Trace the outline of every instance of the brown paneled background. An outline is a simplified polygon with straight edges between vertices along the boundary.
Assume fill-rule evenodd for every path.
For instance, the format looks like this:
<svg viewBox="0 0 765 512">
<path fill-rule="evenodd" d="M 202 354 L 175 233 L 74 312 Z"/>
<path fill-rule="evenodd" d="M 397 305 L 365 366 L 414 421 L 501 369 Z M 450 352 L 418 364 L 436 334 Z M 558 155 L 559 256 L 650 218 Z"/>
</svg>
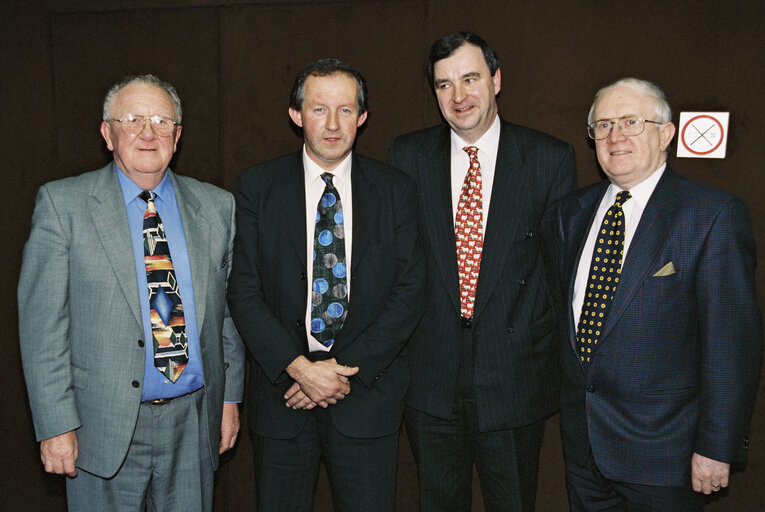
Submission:
<svg viewBox="0 0 765 512">
<path fill-rule="evenodd" d="M 438 123 L 438 111 L 425 79 L 424 62 L 431 41 L 455 30 L 470 29 L 484 36 L 499 52 L 503 79 L 499 113 L 509 120 L 546 131 L 572 143 L 576 147 L 580 186 L 600 179 L 583 126 L 595 90 L 623 75 L 654 80 L 665 90 L 676 114 L 682 110 L 719 110 L 732 112 L 726 160 L 670 159 L 681 174 L 741 195 L 749 206 L 761 255 L 765 252 L 765 90 L 763 73 L 765 4 L 761 1 L 719 1 L 609 2 L 598 0 L 543 1 L 367 0 L 346 1 L 234 0 L 43 0 L 30 2 L 0 1 L 0 199 L 16 211 L 2 223 L 0 321 L 7 326 L 0 366 L 1 510 L 65 510 L 63 478 L 46 475 L 40 466 L 19 359 L 15 289 L 37 188 L 47 181 L 101 167 L 109 158 L 98 131 L 105 89 L 126 74 L 151 72 L 176 85 L 184 105 L 183 135 L 173 169 L 232 190 L 238 173 L 244 168 L 299 148 L 300 140 L 290 127 L 287 113 L 288 93 L 297 70 L 316 57 L 335 56 L 357 65 L 369 82 L 371 112 L 357 150 L 382 160 L 394 135 Z M 751 430 L 750 459 L 746 472 L 734 474 L 728 493 L 710 504 L 711 511 L 761 511 L 765 507 L 765 387 L 761 382 Z M 251 441 L 243 434 L 235 451 L 225 458 L 216 480 L 216 511 L 255 510 Z M 567 511 L 557 417 L 549 420 L 540 473 L 538 511 Z M 406 439 L 402 435 L 397 511 L 416 511 L 417 487 L 413 463 Z M 322 474 L 315 509 L 331 510 L 328 485 Z M 765 273 L 760 255 L 757 280 L 760 302 L 765 298 Z M 477 494 L 474 510 L 483 510 Z"/>
</svg>

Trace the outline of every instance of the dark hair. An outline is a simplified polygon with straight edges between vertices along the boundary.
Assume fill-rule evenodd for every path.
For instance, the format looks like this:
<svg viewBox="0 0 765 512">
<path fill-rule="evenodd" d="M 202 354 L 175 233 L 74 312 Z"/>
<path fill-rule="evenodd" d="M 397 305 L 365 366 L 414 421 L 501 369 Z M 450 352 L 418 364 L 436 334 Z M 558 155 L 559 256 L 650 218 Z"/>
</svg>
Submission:
<svg viewBox="0 0 765 512">
<path fill-rule="evenodd" d="M 299 73 L 294 82 L 290 97 L 290 108 L 300 111 L 305 97 L 305 83 L 309 76 L 323 77 L 331 75 L 335 73 L 343 73 L 351 77 L 356 81 L 357 87 L 357 104 L 360 115 L 368 110 L 367 89 L 367 84 L 361 73 L 347 63 L 337 59 L 331 58 L 325 58 L 313 62 L 309 64 Z"/>
<path fill-rule="evenodd" d="M 427 63 L 427 70 L 429 82 L 431 87 L 435 87 L 434 78 L 434 69 L 435 63 L 450 56 L 458 49 L 465 44 L 470 44 L 478 47 L 483 51 L 484 59 L 493 77 L 499 67 L 499 63 L 496 51 L 482 38 L 473 32 L 465 31 L 461 31 L 443 37 L 435 42 L 431 48 Z"/>
</svg>

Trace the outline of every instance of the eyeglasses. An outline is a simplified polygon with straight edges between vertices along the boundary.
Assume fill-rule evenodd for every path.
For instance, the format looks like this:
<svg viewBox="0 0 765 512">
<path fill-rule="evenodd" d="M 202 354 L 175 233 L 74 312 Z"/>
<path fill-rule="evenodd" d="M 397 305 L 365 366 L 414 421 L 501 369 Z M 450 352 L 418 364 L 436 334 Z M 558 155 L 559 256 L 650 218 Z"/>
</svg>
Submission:
<svg viewBox="0 0 765 512">
<path fill-rule="evenodd" d="M 148 116 L 128 114 L 119 119 L 112 118 L 111 121 L 115 121 L 120 123 L 124 132 L 130 135 L 135 135 L 141 132 L 147 120 L 148 120 L 155 134 L 162 137 L 169 136 L 172 134 L 177 123 L 171 119 L 163 116 Z"/>
<path fill-rule="evenodd" d="M 611 133 L 615 125 L 623 136 L 630 137 L 640 135 L 645 129 L 645 123 L 664 124 L 660 122 L 644 119 L 635 115 L 631 114 L 615 119 L 602 119 L 594 121 L 588 124 L 588 136 L 594 140 L 601 140 L 607 138 Z"/>
</svg>

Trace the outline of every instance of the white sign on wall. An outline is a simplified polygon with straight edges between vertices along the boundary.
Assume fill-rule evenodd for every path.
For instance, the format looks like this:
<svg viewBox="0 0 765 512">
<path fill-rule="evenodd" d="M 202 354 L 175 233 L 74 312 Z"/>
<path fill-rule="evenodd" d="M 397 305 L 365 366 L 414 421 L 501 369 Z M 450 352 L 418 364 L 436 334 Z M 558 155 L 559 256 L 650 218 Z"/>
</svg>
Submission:
<svg viewBox="0 0 765 512">
<path fill-rule="evenodd" d="M 677 157 L 704 158 L 725 158 L 727 143 L 729 112 L 680 112 L 677 151 Z"/>
</svg>

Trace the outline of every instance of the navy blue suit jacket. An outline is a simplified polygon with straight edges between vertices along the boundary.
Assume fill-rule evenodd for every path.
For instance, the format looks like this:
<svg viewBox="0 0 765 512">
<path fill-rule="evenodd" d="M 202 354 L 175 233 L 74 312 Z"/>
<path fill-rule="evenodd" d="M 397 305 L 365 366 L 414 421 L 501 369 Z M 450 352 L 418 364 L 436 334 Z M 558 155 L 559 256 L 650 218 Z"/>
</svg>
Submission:
<svg viewBox="0 0 765 512">
<path fill-rule="evenodd" d="M 690 482 L 690 459 L 694 452 L 722 462 L 744 461 L 748 444 L 747 433 L 760 368 L 762 328 L 754 281 L 755 246 L 747 209 L 741 200 L 727 193 L 686 179 L 667 166 L 643 213 L 625 259 L 618 288 L 604 326 L 603 334 L 586 369 L 575 352 L 575 326 L 571 309 L 574 281 L 583 246 L 608 182 L 602 182 L 573 193 L 561 202 L 558 227 L 560 236 L 559 261 L 565 307 L 561 424 L 565 456 L 582 465 L 591 447 L 596 464 L 605 477 L 617 481 L 660 486 L 681 486 Z M 667 275 L 654 275 L 671 262 L 675 271 Z"/>
<path fill-rule="evenodd" d="M 330 353 L 341 364 L 360 367 L 360 371 L 351 380 L 351 393 L 329 409 L 336 428 L 346 436 L 361 438 L 381 437 L 396 432 L 400 426 L 409 377 L 402 350 L 422 314 L 424 302 L 424 264 L 418 241 L 416 188 L 414 182 L 396 169 L 354 153 L 351 174 L 353 221 L 350 300 L 346 321 Z M 308 411 L 286 408 L 283 396 L 293 381 L 284 370 L 298 356 L 308 354 L 304 319 L 307 311 L 305 186 L 302 151 L 252 167 L 240 175 L 236 190 L 236 235 L 228 298 L 233 320 L 258 365 L 251 366 L 249 396 L 250 425 L 258 436 L 288 440 L 298 434 L 307 420 Z"/>
</svg>

